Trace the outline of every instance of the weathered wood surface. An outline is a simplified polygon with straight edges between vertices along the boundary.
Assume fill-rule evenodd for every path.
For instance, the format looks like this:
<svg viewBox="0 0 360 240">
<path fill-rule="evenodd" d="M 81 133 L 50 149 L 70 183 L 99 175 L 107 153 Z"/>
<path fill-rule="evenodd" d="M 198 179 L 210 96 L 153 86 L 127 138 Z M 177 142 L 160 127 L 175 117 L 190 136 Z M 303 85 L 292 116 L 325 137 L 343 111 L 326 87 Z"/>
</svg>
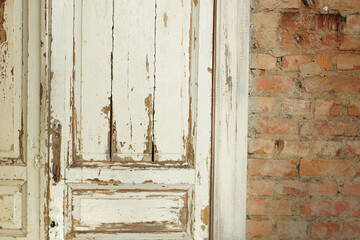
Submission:
<svg viewBox="0 0 360 240">
<path fill-rule="evenodd" d="M 49 239 L 154 239 L 209 239 L 209 221 L 211 142 L 211 110 L 212 76 L 208 69 L 212 66 L 212 27 L 213 5 L 212 0 L 204 0 L 202 6 L 196 1 L 185 0 L 177 2 L 166 0 L 138 1 L 83 1 L 61 0 L 52 2 L 52 24 L 50 96 L 50 107 L 51 111 L 49 165 L 50 172 L 49 193 Z M 145 5 L 138 9 L 139 4 Z"/>
</svg>

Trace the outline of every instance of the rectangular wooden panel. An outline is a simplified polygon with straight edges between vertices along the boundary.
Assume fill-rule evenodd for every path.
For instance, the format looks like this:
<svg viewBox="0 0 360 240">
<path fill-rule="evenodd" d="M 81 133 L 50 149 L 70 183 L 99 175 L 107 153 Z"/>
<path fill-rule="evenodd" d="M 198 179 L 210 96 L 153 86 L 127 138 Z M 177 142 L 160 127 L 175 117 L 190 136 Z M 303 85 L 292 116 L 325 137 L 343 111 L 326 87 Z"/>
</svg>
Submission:
<svg viewBox="0 0 360 240">
<path fill-rule="evenodd" d="M 22 5 L 21 0 L 15 0 L 13 1 L 5 1 L 0 4 L 0 18 L 3 19 L 0 24 L 0 126 L 2 126 L 0 133 L 0 163 L 3 162 L 16 162 L 16 158 L 21 158 L 22 148 L 22 139 L 23 135 L 22 124 L 22 99 L 21 95 L 22 87 L 22 14 L 20 14 Z"/>
<path fill-rule="evenodd" d="M 104 186 L 98 185 L 86 186 L 82 185 L 71 186 L 70 194 L 71 198 L 71 209 L 72 227 L 73 231 L 78 233 L 85 232 L 121 232 L 136 233 L 187 232 L 190 220 L 190 205 L 189 186 L 182 186 L 182 188 L 175 188 L 168 185 L 159 186 L 142 184 L 135 187 L 127 185 L 111 186 Z"/>
<path fill-rule="evenodd" d="M 25 204 L 26 188 L 25 190 L 23 181 L 8 180 L 6 181 L 0 180 L 0 235 L 10 236 L 17 235 L 22 232 L 25 224 L 24 217 L 26 213 Z"/>
<path fill-rule="evenodd" d="M 72 92 L 73 116 L 73 133 L 77 135 L 75 141 L 75 147 L 78 154 L 82 160 L 105 160 L 110 158 L 110 109 L 112 68 L 113 34 L 113 7 L 112 0 L 88 0 L 84 1 L 74 1 L 75 12 L 74 25 L 74 72 L 73 76 L 74 80 Z"/>
<path fill-rule="evenodd" d="M 154 107 L 155 111 L 154 120 L 154 137 L 156 154 L 155 161 L 187 161 L 186 150 L 191 140 L 189 136 L 191 125 L 191 105 L 190 86 L 191 76 L 190 65 L 191 61 L 192 41 L 191 37 L 192 27 L 192 0 L 179 1 L 165 0 L 158 0 L 156 12 L 156 44 L 155 75 L 155 83 L 156 89 L 154 97 Z"/>
<path fill-rule="evenodd" d="M 112 153 L 112 160 L 117 161 L 151 161 L 152 155 L 153 131 L 153 106 L 154 84 L 154 68 L 155 42 L 154 38 L 155 30 L 155 0 L 118 0 L 114 2 L 114 37 L 113 70 L 112 96 L 113 124 L 112 128 L 113 132 L 112 137 L 113 146 Z"/>
</svg>

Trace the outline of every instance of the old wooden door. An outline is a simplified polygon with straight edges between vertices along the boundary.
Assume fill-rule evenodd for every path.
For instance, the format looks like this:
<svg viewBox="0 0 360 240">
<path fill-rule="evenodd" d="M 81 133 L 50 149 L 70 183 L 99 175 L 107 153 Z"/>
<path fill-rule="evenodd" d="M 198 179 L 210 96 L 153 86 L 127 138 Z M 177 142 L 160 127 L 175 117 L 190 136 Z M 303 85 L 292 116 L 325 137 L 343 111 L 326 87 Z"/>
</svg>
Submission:
<svg viewBox="0 0 360 240">
<path fill-rule="evenodd" d="M 50 102 L 49 171 L 48 208 L 49 216 L 48 223 L 50 239 L 205 239 L 209 238 L 210 172 L 211 158 L 211 136 L 213 0 L 55 0 L 51 2 L 50 71 Z"/>
<path fill-rule="evenodd" d="M 39 87 L 38 69 L 29 67 L 40 63 L 40 52 L 36 53 L 36 44 L 40 45 L 39 37 L 34 36 L 39 33 L 39 26 L 31 27 L 39 19 L 34 16 L 34 7 L 40 7 L 39 1 L 32 1 L 33 6 L 29 6 L 26 0 L 0 0 L 0 7 L 0 239 L 30 240 L 39 238 L 39 224 L 40 220 L 39 193 L 40 160 L 38 156 L 39 152 Z"/>
</svg>

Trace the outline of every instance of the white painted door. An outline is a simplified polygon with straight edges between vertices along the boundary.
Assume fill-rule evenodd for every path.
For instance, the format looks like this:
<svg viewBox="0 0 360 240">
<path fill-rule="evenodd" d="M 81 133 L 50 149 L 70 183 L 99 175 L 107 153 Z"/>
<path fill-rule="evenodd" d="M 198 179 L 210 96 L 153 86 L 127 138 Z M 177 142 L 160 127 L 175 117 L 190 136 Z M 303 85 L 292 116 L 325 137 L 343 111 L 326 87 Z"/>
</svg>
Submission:
<svg viewBox="0 0 360 240">
<path fill-rule="evenodd" d="M 213 0 L 56 0 L 51 2 L 50 85 L 49 189 L 48 218 L 49 239 L 204 239 L 209 239 L 210 168 L 211 160 L 211 132 Z"/>
<path fill-rule="evenodd" d="M 40 49 L 39 36 L 34 44 L 35 36 L 39 31 L 32 31 L 34 22 L 40 18 L 29 19 L 34 15 L 33 7 L 29 7 L 27 1 L 17 0 L 5 0 L 0 2 L 0 239 L 5 240 L 9 239 L 26 240 L 39 239 L 40 210 L 39 205 L 39 182 L 40 162 L 38 157 L 39 151 L 39 79 L 35 68 L 30 69 L 31 61 L 39 67 L 40 56 L 33 52 Z M 34 6 L 39 7 L 39 2 L 34 0 Z"/>
</svg>

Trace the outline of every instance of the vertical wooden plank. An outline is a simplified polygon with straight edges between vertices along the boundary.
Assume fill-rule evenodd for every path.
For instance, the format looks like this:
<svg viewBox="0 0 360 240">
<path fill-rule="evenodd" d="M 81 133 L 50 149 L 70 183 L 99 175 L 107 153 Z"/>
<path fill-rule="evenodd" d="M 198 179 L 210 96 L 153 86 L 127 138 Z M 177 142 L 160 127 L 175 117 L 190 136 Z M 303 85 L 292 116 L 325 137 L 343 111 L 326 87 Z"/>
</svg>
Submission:
<svg viewBox="0 0 360 240">
<path fill-rule="evenodd" d="M 111 64 L 112 42 L 113 12 L 113 0 L 87 0 L 82 2 L 82 19 L 77 19 L 77 21 L 82 21 L 82 31 L 76 34 L 82 34 L 82 56 L 81 60 L 82 64 L 81 93 L 74 94 L 81 94 L 81 116 L 78 117 L 81 119 L 81 153 L 100 154 L 109 153 L 110 123 L 110 114 L 111 80 Z"/>
<path fill-rule="evenodd" d="M 153 103 L 154 81 L 154 57 L 155 51 L 154 47 L 155 21 L 155 0 L 116 0 L 114 3 L 114 42 L 113 65 L 112 101 L 113 119 L 113 138 L 112 159 L 123 161 L 151 161 L 153 136 Z"/>
<path fill-rule="evenodd" d="M 156 160 L 161 161 L 171 160 L 174 161 L 182 161 L 187 143 L 191 139 L 188 139 L 190 118 L 190 106 L 191 102 L 189 89 L 191 80 L 190 67 L 192 46 L 191 33 L 192 29 L 191 14 L 191 9 L 192 1 L 188 0 L 181 1 L 161 0 L 157 0 L 156 19 L 156 40 L 155 75 L 155 83 L 154 106 L 155 111 L 154 120 L 154 131 L 156 155 Z"/>
<path fill-rule="evenodd" d="M 0 17 L 4 19 L 0 27 L 0 102 L 0 126 L 8 126 L 0 131 L 0 157 L 13 158 L 19 158 L 22 148 L 20 141 L 22 140 L 23 133 L 22 128 L 22 49 L 22 15 L 18 13 L 22 6 L 21 2 L 17 1 L 5 1 L 0 4 Z"/>
<path fill-rule="evenodd" d="M 249 57 L 249 19 L 250 11 L 249 0 L 237 1 L 239 0 L 228 0 L 226 1 L 217 1 L 216 56 L 216 79 L 215 112 L 215 121 L 214 125 L 215 129 L 215 151 L 214 160 L 215 168 L 214 177 L 215 181 L 214 190 L 214 240 L 229 239 L 246 239 L 245 225 L 246 221 L 246 190 L 247 148 L 247 126 L 248 118 L 247 113 Z"/>
</svg>

